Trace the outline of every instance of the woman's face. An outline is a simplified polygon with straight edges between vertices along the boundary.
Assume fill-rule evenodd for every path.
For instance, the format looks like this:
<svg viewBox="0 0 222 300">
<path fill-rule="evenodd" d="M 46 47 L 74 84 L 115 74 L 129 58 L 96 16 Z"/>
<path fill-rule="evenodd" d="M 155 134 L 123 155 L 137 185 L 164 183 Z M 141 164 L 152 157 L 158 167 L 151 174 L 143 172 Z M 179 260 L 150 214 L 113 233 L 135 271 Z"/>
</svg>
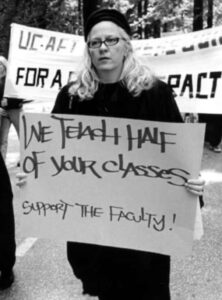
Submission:
<svg viewBox="0 0 222 300">
<path fill-rule="evenodd" d="M 103 43 L 97 48 L 89 48 L 89 52 L 93 65 L 96 69 L 97 73 L 101 80 L 108 78 L 111 80 L 119 80 L 122 70 L 123 66 L 124 58 L 126 54 L 126 45 L 125 41 L 121 37 L 119 28 L 116 24 L 109 21 L 102 21 L 94 26 L 91 31 L 89 35 L 88 42 L 91 42 L 102 41 L 112 42 L 115 38 L 119 38 L 118 42 L 113 45 L 107 45 Z"/>
</svg>

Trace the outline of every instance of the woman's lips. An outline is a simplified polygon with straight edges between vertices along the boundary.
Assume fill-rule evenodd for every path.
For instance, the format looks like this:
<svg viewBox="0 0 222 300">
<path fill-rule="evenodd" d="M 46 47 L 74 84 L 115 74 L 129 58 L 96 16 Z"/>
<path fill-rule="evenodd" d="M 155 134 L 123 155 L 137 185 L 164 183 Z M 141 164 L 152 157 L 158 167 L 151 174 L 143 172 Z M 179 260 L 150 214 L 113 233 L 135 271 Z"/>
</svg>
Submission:
<svg viewBox="0 0 222 300">
<path fill-rule="evenodd" d="M 109 60 L 111 59 L 107 57 L 102 57 L 98 59 L 100 60 L 98 61 L 102 61 Z"/>
</svg>

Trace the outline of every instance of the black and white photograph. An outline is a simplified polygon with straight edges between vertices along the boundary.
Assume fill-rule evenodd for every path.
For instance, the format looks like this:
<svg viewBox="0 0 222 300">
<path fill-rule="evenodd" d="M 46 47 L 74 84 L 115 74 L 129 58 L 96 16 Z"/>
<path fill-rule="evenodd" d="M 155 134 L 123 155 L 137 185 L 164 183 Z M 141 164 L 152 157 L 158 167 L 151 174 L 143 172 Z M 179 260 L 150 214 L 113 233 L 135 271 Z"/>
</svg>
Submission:
<svg viewBox="0 0 222 300">
<path fill-rule="evenodd" d="M 0 300 L 222 300 L 222 83 L 222 2 L 218 0 L 6 0 L 0 2 L 0 246 Z"/>
</svg>

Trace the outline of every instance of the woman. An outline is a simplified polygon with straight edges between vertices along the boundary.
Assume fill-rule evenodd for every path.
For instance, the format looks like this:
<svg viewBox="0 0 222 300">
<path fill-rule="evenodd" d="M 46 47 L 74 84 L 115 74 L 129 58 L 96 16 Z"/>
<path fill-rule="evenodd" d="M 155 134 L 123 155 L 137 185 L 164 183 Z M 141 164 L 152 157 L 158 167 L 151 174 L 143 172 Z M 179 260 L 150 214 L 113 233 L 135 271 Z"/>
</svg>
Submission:
<svg viewBox="0 0 222 300">
<path fill-rule="evenodd" d="M 133 51 L 130 39 L 130 27 L 123 15 L 115 10 L 101 9 L 93 13 L 89 18 L 85 27 L 85 35 L 86 45 L 83 68 L 79 73 L 76 81 L 71 83 L 63 88 L 58 95 L 55 105 L 52 112 L 54 113 L 102 116 L 171 122 L 183 122 L 170 88 L 164 83 L 155 78 L 149 68 L 139 63 Z M 169 256 L 145 252 L 72 242 L 68 242 L 67 249 L 68 259 L 76 276 L 82 280 L 84 294 L 98 296 L 100 300 L 160 299 L 165 300 L 170 299 L 169 283 L 170 265 L 170 260 Z M 196 195 L 201 195 L 203 191 L 203 180 L 188 180 L 186 188 Z"/>
</svg>

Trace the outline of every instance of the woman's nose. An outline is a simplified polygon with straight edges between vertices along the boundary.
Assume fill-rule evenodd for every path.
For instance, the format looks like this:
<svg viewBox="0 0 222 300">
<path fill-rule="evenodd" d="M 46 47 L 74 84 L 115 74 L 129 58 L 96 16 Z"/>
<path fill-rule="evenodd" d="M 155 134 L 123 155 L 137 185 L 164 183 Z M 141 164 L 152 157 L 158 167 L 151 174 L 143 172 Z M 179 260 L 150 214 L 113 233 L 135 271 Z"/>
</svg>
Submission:
<svg viewBox="0 0 222 300">
<path fill-rule="evenodd" d="M 107 51 L 108 47 L 104 42 L 103 42 L 100 47 L 101 51 L 102 50 L 106 49 Z"/>
</svg>

